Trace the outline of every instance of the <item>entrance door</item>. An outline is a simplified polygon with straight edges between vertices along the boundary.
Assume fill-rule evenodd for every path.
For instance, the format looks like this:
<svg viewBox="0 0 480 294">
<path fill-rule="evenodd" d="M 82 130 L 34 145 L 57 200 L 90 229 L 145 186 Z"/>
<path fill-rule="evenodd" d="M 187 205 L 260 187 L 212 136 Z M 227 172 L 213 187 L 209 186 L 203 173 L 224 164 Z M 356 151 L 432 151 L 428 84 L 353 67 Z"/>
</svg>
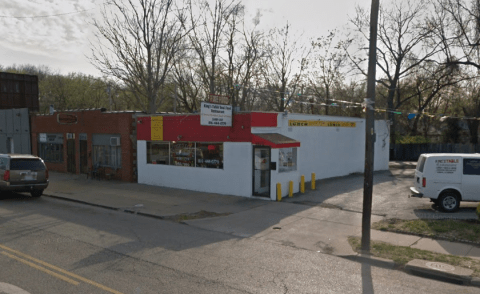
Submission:
<svg viewBox="0 0 480 294">
<path fill-rule="evenodd" d="M 87 148 L 87 141 L 85 140 L 80 140 L 80 172 L 85 174 L 88 173 L 88 167 Z"/>
<path fill-rule="evenodd" d="M 266 197 L 270 197 L 270 165 L 271 149 L 268 147 L 254 147 L 253 150 L 254 157 L 253 160 L 253 195 L 258 196 Z"/>
<path fill-rule="evenodd" d="M 76 158 L 75 149 L 75 139 L 68 139 L 67 142 L 67 171 L 71 173 L 76 173 L 76 165 L 75 156 Z"/>
</svg>

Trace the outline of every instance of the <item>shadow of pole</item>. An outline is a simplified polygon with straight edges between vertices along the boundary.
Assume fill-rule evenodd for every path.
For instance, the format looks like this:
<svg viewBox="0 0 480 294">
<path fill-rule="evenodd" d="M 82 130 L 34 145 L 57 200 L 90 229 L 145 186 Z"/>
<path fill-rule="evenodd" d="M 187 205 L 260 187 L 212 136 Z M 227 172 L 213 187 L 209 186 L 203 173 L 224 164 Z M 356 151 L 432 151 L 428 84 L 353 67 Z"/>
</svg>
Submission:
<svg viewBox="0 0 480 294">
<path fill-rule="evenodd" d="M 364 294 L 372 294 L 374 293 L 373 284 L 371 273 L 371 265 L 365 262 L 362 262 L 361 268 L 362 282 L 362 289 Z"/>
</svg>

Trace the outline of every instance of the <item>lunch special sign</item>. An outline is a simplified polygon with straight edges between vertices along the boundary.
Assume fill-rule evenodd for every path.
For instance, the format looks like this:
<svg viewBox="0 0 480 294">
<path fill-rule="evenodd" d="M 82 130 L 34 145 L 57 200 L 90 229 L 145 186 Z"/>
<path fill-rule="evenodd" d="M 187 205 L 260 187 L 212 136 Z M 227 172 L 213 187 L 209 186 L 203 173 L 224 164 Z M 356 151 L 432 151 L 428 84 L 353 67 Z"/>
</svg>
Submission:
<svg viewBox="0 0 480 294">
<path fill-rule="evenodd" d="M 456 172 L 458 163 L 459 163 L 459 159 L 438 159 L 440 160 L 435 160 L 436 166 L 436 171 L 437 173 L 448 174 L 452 174 Z"/>
<path fill-rule="evenodd" d="M 356 122 L 338 121 L 332 121 L 310 120 L 289 120 L 289 126 L 298 127 L 348 127 L 352 128 L 356 127 Z"/>
</svg>

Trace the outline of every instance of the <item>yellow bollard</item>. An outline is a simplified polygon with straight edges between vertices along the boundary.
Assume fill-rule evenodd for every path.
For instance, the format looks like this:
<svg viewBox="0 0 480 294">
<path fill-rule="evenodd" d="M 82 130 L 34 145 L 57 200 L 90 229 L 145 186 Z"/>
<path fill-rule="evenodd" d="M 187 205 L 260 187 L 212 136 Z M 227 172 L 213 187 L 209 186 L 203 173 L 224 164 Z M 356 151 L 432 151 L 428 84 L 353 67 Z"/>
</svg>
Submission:
<svg viewBox="0 0 480 294">
<path fill-rule="evenodd" d="M 301 193 L 304 193 L 305 191 L 305 178 L 303 174 L 301 177 L 301 188 L 300 186 Z"/>
<path fill-rule="evenodd" d="M 289 197 L 293 197 L 293 181 L 290 181 L 289 184 Z"/>
<path fill-rule="evenodd" d="M 314 190 L 315 190 L 316 186 L 314 185 L 316 184 L 315 181 L 315 173 L 312 173 L 311 176 L 311 189 Z"/>
<path fill-rule="evenodd" d="M 280 183 L 277 183 L 277 201 L 281 201 L 282 200 L 281 185 Z"/>
</svg>

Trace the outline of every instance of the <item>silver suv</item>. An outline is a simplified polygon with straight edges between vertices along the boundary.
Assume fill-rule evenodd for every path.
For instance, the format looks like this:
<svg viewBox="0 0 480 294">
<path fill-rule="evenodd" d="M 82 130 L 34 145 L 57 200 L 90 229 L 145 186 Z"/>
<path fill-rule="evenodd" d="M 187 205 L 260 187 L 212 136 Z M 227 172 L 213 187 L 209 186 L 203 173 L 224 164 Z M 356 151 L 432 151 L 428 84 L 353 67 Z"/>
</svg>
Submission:
<svg viewBox="0 0 480 294">
<path fill-rule="evenodd" d="M 0 154 L 0 193 L 4 191 L 26 192 L 30 192 L 33 197 L 40 197 L 48 186 L 49 183 L 48 178 L 48 171 L 42 159 L 36 156 L 21 154 Z"/>
</svg>

